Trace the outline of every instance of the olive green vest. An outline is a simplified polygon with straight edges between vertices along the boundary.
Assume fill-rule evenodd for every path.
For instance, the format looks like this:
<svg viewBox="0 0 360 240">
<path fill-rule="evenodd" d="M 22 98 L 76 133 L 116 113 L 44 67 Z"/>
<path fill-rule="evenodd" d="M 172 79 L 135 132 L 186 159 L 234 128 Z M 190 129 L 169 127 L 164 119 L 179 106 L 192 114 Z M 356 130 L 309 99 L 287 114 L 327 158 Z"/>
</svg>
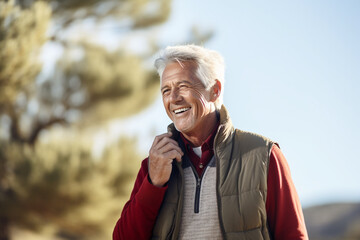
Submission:
<svg viewBox="0 0 360 240">
<path fill-rule="evenodd" d="M 220 125 L 214 140 L 214 155 L 216 162 L 216 194 L 218 205 L 218 213 L 221 231 L 224 239 L 244 239 L 253 240 L 264 239 L 269 240 L 270 236 L 268 231 L 265 205 L 267 190 L 267 178 L 270 152 L 273 143 L 270 140 L 255 134 L 246 132 L 233 128 L 230 118 L 224 106 L 221 107 L 220 114 Z M 181 164 L 174 161 L 173 170 L 168 185 L 168 189 L 165 196 L 154 227 L 152 239 L 177 239 L 180 229 L 184 190 L 183 185 L 184 179 L 183 170 Z M 173 137 L 179 141 L 179 134 L 171 123 L 169 128 L 173 133 Z"/>
</svg>

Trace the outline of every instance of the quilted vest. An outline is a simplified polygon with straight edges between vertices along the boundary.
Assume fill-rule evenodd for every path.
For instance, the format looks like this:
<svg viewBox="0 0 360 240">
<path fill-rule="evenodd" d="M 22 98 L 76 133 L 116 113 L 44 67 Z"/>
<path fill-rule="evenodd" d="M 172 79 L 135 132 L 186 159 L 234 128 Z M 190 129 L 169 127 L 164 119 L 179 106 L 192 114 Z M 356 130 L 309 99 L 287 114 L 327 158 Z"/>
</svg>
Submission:
<svg viewBox="0 0 360 240">
<path fill-rule="evenodd" d="M 268 231 L 265 205 L 267 192 L 267 180 L 270 152 L 273 144 L 270 140 L 259 135 L 234 129 L 226 109 L 223 105 L 220 111 L 220 123 L 219 128 L 214 140 L 214 155 L 216 163 L 216 194 L 218 209 L 218 214 L 220 227 L 223 239 L 241 239 L 256 240 L 261 239 L 270 240 L 270 235 Z M 178 239 L 181 223 L 181 215 L 183 206 L 184 190 L 184 173 L 182 164 L 175 161 L 173 163 L 173 170 L 168 184 L 168 188 L 154 226 L 152 239 Z M 173 132 L 173 136 L 179 143 L 180 147 L 183 147 L 179 134 L 171 123 L 168 130 Z"/>
</svg>

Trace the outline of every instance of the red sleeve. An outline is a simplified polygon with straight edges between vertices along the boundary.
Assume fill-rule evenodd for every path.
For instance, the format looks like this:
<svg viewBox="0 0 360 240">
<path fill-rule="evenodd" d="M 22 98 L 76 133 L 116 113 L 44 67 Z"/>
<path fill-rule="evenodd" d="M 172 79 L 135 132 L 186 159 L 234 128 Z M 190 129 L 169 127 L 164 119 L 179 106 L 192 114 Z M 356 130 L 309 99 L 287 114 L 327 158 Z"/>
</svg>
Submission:
<svg viewBox="0 0 360 240">
<path fill-rule="evenodd" d="M 307 240 L 308 237 L 301 206 L 295 187 L 291 178 L 290 170 L 287 161 L 279 148 L 275 144 L 271 151 L 269 167 L 267 196 L 266 207 L 268 222 L 272 239 L 279 240 L 286 240 L 290 239 L 297 240 Z"/>
<path fill-rule="evenodd" d="M 113 232 L 113 240 L 120 240 L 124 239 L 128 240 L 149 239 L 151 238 L 152 231 L 156 218 L 164 197 L 167 187 L 158 188 L 150 183 L 148 179 L 148 159 L 145 159 L 142 163 L 141 168 L 137 176 L 137 178 L 129 200 L 125 205 L 120 218 L 117 222 Z"/>
</svg>

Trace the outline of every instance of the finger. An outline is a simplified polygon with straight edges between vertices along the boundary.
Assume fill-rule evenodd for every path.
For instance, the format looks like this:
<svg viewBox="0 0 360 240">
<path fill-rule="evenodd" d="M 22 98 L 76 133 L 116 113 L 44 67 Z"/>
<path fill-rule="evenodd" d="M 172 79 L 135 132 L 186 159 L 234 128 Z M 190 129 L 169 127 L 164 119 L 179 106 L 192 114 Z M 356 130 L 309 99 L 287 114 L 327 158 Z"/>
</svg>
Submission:
<svg viewBox="0 0 360 240">
<path fill-rule="evenodd" d="M 175 140 L 165 136 L 166 137 L 164 137 L 155 145 L 154 146 L 155 149 L 160 149 L 170 142 L 177 146 L 178 146 L 177 140 L 176 142 Z"/>
<path fill-rule="evenodd" d="M 164 133 L 155 137 L 152 145 L 151 148 L 155 146 L 165 137 L 170 137 L 172 135 L 170 131 L 170 133 L 168 132 L 166 133 Z"/>
<path fill-rule="evenodd" d="M 169 142 L 161 148 L 160 147 L 159 151 L 164 153 L 168 152 L 172 150 L 176 150 L 177 151 L 182 155 L 183 155 L 183 151 L 181 149 L 178 145 L 176 142 L 176 144 L 172 142 Z"/>
<path fill-rule="evenodd" d="M 178 151 L 174 150 L 171 150 L 171 151 L 164 153 L 164 156 L 168 159 L 176 159 L 176 161 L 181 162 L 182 154 L 181 155 Z"/>
<path fill-rule="evenodd" d="M 177 162 L 181 162 L 182 160 L 182 156 L 178 156 L 175 158 Z"/>
<path fill-rule="evenodd" d="M 176 151 L 182 156 L 184 155 L 183 152 L 176 142 L 169 142 L 161 148 L 160 149 L 152 148 L 150 149 L 149 153 L 149 157 L 152 158 L 152 157 L 158 159 L 169 159 L 166 154 L 166 153 L 170 152 L 174 150 Z M 172 157 L 171 160 L 173 159 Z"/>
</svg>

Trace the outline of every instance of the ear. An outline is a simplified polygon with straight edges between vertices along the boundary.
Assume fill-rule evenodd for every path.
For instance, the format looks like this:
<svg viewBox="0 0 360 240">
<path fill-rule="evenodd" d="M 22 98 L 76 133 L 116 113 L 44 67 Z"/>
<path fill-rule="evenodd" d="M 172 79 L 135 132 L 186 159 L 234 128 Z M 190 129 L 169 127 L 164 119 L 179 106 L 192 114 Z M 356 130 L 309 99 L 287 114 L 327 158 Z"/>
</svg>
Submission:
<svg viewBox="0 0 360 240">
<path fill-rule="evenodd" d="M 220 81 L 216 79 L 216 81 L 214 85 L 212 86 L 211 95 L 211 101 L 215 102 L 220 96 L 221 92 L 222 86 Z"/>
</svg>

